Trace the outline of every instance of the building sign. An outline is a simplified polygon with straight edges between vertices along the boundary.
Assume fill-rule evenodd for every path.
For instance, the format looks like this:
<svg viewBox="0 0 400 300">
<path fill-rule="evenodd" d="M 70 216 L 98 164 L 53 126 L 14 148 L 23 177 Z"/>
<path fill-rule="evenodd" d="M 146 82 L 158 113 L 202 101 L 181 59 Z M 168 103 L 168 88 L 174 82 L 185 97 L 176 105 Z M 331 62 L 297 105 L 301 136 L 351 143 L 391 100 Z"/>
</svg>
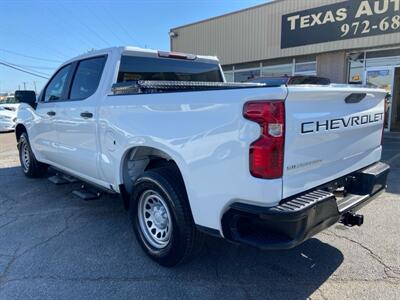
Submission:
<svg viewBox="0 0 400 300">
<path fill-rule="evenodd" d="M 281 49 L 287 48 L 320 43 L 364 37 L 378 35 L 400 32 L 400 0 L 352 0 L 284 15 L 282 18 Z"/>
</svg>

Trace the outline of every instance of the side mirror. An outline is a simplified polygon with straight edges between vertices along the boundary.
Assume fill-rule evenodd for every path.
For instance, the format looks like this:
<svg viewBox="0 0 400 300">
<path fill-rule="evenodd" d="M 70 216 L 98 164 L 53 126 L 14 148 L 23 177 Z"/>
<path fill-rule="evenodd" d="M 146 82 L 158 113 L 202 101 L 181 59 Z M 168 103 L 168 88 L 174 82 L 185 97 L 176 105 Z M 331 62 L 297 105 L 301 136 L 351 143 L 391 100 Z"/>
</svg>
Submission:
<svg viewBox="0 0 400 300">
<path fill-rule="evenodd" d="M 23 90 L 16 90 L 15 93 L 14 97 L 15 97 L 17 103 L 25 103 L 31 106 L 35 109 L 36 107 L 36 95 L 35 91 Z"/>
</svg>

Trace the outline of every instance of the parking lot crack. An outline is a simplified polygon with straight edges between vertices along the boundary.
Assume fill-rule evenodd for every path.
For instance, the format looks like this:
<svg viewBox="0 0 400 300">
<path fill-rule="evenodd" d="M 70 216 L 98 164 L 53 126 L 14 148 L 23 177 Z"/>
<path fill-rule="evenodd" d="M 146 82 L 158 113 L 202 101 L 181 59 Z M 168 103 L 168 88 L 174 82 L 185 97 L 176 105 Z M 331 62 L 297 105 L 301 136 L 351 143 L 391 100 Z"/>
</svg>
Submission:
<svg viewBox="0 0 400 300">
<path fill-rule="evenodd" d="M 387 284 L 391 284 L 397 286 L 399 285 L 399 280 L 395 278 L 390 278 L 374 279 L 370 279 L 350 278 L 340 278 L 334 275 L 327 281 L 330 281 L 338 283 L 353 283 L 351 282 L 358 283 L 377 283 L 381 282 Z"/>
<path fill-rule="evenodd" d="M 69 229 L 69 220 L 74 216 L 74 212 L 67 217 L 65 217 L 64 225 L 62 229 L 55 234 L 51 236 L 45 240 L 25 250 L 25 251 L 18 255 L 18 256 L 22 256 L 31 251 L 43 245 L 48 243 L 54 239 L 55 239 L 61 235 L 67 230 Z"/>
<path fill-rule="evenodd" d="M 360 242 L 356 240 L 336 233 L 331 231 L 327 231 L 329 232 L 323 232 L 321 233 L 330 236 L 335 236 L 333 237 L 344 239 L 357 245 L 363 249 L 376 261 L 383 267 L 386 277 L 393 279 L 398 279 L 400 278 L 400 274 L 390 266 L 385 263 L 382 258 L 371 249 Z"/>
<path fill-rule="evenodd" d="M 0 213 L 0 217 L 5 217 L 12 209 L 12 207 L 9 207 L 6 211 L 1 214 Z"/>
<path fill-rule="evenodd" d="M 395 160 L 400 159 L 400 153 L 397 154 L 388 160 L 388 164 L 391 165 Z"/>
<path fill-rule="evenodd" d="M 325 300 L 328 300 L 328 296 L 327 298 L 319 287 L 316 291 L 320 297 L 321 298 Z M 309 299 L 311 300 L 315 299 L 314 298 L 313 296 L 310 296 Z M 317 300 L 319 298 L 317 297 L 316 297 Z"/>
<path fill-rule="evenodd" d="M 63 228 L 45 240 L 38 243 L 33 246 L 26 249 L 21 253 L 18 253 L 22 247 L 20 246 L 17 248 L 12 256 L 11 260 L 8 263 L 3 273 L 0 277 L 0 287 L 6 283 L 7 281 L 6 279 L 9 272 L 12 266 L 16 260 L 24 255 L 37 248 L 48 243 L 61 235 L 67 230 L 69 229 L 69 221 L 74 215 L 74 213 L 73 213 L 66 217 L 65 216 L 65 220 Z"/>
<path fill-rule="evenodd" d="M 6 282 L 6 276 L 8 273 L 10 268 L 17 258 L 17 252 L 19 251 L 20 247 L 19 245 L 12 255 L 8 255 L 6 256 L 11 258 L 4 269 L 3 273 L 1 274 L 0 275 L 0 288 L 1 290 L 1 286 Z"/>
<path fill-rule="evenodd" d="M 16 222 L 17 221 L 19 217 L 17 216 L 18 217 L 14 217 L 13 219 L 6 223 L 1 225 L 0 228 L 0 230 L 5 227 L 11 224 L 12 223 Z"/>
</svg>

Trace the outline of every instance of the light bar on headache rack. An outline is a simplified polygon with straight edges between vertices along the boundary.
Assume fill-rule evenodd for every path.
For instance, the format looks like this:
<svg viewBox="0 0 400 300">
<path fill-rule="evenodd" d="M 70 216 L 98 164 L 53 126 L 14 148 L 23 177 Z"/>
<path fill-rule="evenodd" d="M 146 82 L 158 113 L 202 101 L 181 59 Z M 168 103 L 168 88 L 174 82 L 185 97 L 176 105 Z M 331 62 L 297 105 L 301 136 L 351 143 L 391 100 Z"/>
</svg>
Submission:
<svg viewBox="0 0 400 300">
<path fill-rule="evenodd" d="M 144 93 L 153 93 L 165 91 L 184 91 L 193 90 L 191 91 L 209 90 L 228 89 L 243 88 L 266 87 L 266 84 L 252 83 L 237 83 L 215 82 L 207 82 L 185 81 L 159 81 L 143 80 L 141 81 L 137 81 L 125 82 L 117 83 L 112 86 L 112 91 L 114 95 L 120 95 Z"/>
</svg>

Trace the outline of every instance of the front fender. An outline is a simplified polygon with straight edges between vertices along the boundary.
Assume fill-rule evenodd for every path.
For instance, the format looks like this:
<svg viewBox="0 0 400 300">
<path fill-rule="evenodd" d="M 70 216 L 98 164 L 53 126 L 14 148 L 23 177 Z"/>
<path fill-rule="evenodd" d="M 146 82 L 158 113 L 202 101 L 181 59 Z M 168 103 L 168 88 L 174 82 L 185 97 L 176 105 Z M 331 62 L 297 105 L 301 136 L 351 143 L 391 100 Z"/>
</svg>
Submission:
<svg viewBox="0 0 400 300">
<path fill-rule="evenodd" d="M 41 161 L 42 157 L 41 155 L 34 146 L 33 140 L 35 135 L 35 124 L 38 123 L 40 117 L 36 113 L 35 109 L 29 105 L 22 102 L 19 107 L 17 113 L 16 126 L 16 130 L 15 132 L 17 140 L 20 133 L 19 129 L 22 125 L 29 136 L 32 151 L 34 154 L 37 160 Z"/>
<path fill-rule="evenodd" d="M 17 113 L 16 126 L 21 125 L 23 125 L 26 129 L 29 135 L 30 130 L 35 119 L 36 118 L 35 111 L 32 107 L 24 103 L 21 103 L 19 107 Z"/>
</svg>

